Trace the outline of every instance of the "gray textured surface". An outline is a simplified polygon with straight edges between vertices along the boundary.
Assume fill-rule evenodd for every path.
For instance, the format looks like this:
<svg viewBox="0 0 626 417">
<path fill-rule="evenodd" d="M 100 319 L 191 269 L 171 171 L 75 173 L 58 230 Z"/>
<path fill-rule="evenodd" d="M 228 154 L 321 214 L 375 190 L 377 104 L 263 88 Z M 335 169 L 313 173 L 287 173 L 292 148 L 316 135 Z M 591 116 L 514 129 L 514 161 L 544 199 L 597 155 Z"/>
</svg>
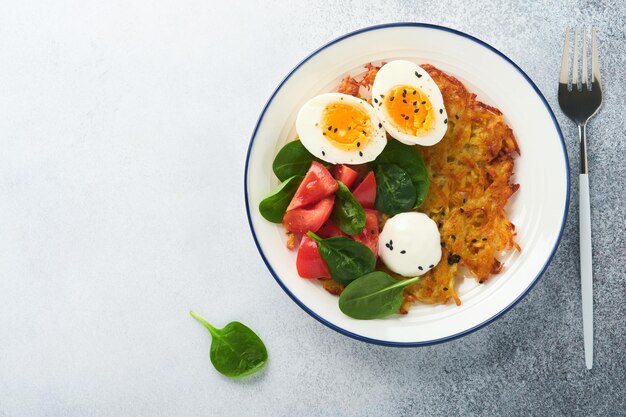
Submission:
<svg viewBox="0 0 626 417">
<path fill-rule="evenodd" d="M 219 2 L 193 0 L 182 2 L 29 2 L 0 2 L 0 417 L 10 416 L 321 415 L 363 416 L 368 415 L 626 415 L 626 232 L 626 168 L 624 3 L 571 1 L 535 3 L 426 1 L 282 2 Z M 553 107 L 567 140 L 573 174 L 569 219 L 554 261 L 531 293 L 502 319 L 464 338 L 441 345 L 416 349 L 393 349 L 362 344 L 331 331 L 302 312 L 273 281 L 251 241 L 243 205 L 243 167 L 248 138 L 263 104 L 287 71 L 312 50 L 335 37 L 360 27 L 391 21 L 421 21 L 450 26 L 483 39 L 515 60 L 537 84 Z M 579 163 L 574 126 L 558 111 L 555 91 L 564 27 L 578 22 L 597 25 L 601 42 L 605 98 L 602 110 L 589 126 L 595 285 L 595 368 L 584 369 L 578 271 L 577 171 Z M 248 380 L 235 382 L 221 377 L 209 366 L 209 336 L 186 315 L 191 306 L 219 325 L 239 318 L 263 336 L 272 357 L 266 371 Z"/>
</svg>

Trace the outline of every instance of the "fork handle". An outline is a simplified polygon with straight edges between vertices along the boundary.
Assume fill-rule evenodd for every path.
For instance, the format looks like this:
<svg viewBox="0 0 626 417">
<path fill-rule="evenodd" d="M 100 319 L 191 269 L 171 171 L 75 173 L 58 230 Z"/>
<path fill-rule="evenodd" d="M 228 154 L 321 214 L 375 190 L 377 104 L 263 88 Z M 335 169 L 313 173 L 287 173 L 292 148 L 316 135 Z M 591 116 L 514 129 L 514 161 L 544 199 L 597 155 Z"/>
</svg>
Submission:
<svg viewBox="0 0 626 417">
<path fill-rule="evenodd" d="M 579 217 L 580 251 L 580 267 L 582 302 L 583 324 L 584 342 L 585 362 L 587 369 L 592 369 L 593 361 L 593 294 L 592 283 L 593 279 L 592 266 L 591 222 L 590 217 L 589 179 L 587 173 L 582 173 L 580 177 L 579 185 L 580 189 L 579 200 Z"/>
</svg>

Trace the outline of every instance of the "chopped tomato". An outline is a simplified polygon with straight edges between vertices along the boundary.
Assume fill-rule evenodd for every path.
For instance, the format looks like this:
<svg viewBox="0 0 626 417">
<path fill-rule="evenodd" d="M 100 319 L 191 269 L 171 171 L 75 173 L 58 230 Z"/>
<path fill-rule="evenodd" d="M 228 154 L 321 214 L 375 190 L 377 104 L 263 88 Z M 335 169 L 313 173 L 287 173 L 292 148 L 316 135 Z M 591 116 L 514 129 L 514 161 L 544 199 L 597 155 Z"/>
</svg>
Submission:
<svg viewBox="0 0 626 417">
<path fill-rule="evenodd" d="M 302 278 L 312 279 L 319 278 L 330 278 L 330 273 L 327 265 L 321 256 L 316 242 L 308 236 L 304 235 L 297 253 L 296 266 L 298 273 Z"/>
<path fill-rule="evenodd" d="M 345 184 L 349 188 L 350 188 L 358 176 L 358 172 L 344 164 L 335 166 L 334 171 L 334 177 L 338 180 Z"/>
<path fill-rule="evenodd" d="M 376 180 L 373 172 L 369 172 L 360 184 L 354 189 L 353 194 L 356 200 L 365 208 L 374 208 L 376 197 Z"/>
<path fill-rule="evenodd" d="M 322 226 L 316 233 L 319 237 L 326 238 L 337 236 L 346 236 L 331 220 L 327 220 Z"/>
<path fill-rule="evenodd" d="M 378 238 L 379 234 L 378 217 L 378 212 L 375 210 L 365 209 L 366 219 L 366 223 L 364 228 L 359 234 L 352 236 L 353 239 L 365 245 L 372 250 L 373 254 L 377 256 L 378 250 Z"/>
<path fill-rule="evenodd" d="M 302 182 L 298 188 L 287 209 L 287 211 L 319 202 L 323 198 L 335 192 L 338 188 L 337 182 L 323 165 L 314 161 L 305 176 Z"/>
<path fill-rule="evenodd" d="M 317 232 L 322 225 L 328 220 L 331 214 L 335 198 L 333 194 L 320 200 L 314 204 L 304 207 L 300 207 L 286 212 L 283 218 L 283 224 L 286 229 L 292 232 L 303 234 L 309 231 Z"/>
</svg>

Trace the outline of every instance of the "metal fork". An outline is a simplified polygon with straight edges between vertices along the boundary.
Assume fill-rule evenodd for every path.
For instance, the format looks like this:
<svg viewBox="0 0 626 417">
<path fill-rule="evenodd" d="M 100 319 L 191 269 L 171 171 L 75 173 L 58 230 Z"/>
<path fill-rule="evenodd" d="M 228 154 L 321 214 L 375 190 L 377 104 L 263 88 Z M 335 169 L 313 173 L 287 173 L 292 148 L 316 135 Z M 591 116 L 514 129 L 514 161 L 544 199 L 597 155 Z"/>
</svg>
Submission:
<svg viewBox="0 0 626 417">
<path fill-rule="evenodd" d="M 592 255 L 589 188 L 588 167 L 587 162 L 586 125 L 589 119 L 596 114 L 602 104 L 602 94 L 596 35 L 596 30 L 592 26 L 591 81 L 587 77 L 587 53 L 586 30 L 582 27 L 582 76 L 579 75 L 578 58 L 579 30 L 576 26 L 574 39 L 571 81 L 569 76 L 570 70 L 569 48 L 570 44 L 570 29 L 566 31 L 559 82 L 558 95 L 559 104 L 564 114 L 576 123 L 578 127 L 580 146 L 580 186 L 579 206 L 580 266 L 583 319 L 585 362 L 588 369 L 592 369 L 593 361 L 593 326 Z"/>
</svg>

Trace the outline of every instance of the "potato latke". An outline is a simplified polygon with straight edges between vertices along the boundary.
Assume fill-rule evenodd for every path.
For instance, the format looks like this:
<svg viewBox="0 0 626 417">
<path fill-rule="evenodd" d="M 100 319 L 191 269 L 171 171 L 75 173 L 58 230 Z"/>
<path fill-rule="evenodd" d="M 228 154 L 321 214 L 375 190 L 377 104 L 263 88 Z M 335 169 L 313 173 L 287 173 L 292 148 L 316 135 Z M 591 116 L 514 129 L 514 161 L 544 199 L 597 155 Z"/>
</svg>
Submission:
<svg viewBox="0 0 626 417">
<path fill-rule="evenodd" d="M 503 250 L 520 249 L 515 240 L 515 227 L 507 218 L 504 206 L 520 185 L 511 182 L 515 154 L 519 154 L 519 148 L 512 131 L 506 123 L 500 111 L 477 100 L 475 94 L 469 92 L 461 82 L 431 65 L 422 65 L 441 90 L 449 119 L 447 132 L 439 143 L 430 147 L 419 147 L 429 171 L 430 190 L 426 200 L 419 210 L 429 215 L 438 225 L 442 240 L 442 261 L 416 283 L 405 290 L 405 302 L 401 310 L 405 314 L 411 303 L 417 300 L 426 303 L 446 303 L 452 298 L 458 306 L 461 302 L 455 291 L 457 278 L 460 274 L 459 266 L 465 267 L 478 282 L 483 283 L 492 275 L 500 272 L 503 266 L 496 256 Z M 378 67 L 368 64 L 365 76 L 359 81 L 349 76 L 343 79 L 339 92 L 355 95 L 370 89 Z M 326 288 L 332 292 L 339 293 L 342 288 Z"/>
</svg>

